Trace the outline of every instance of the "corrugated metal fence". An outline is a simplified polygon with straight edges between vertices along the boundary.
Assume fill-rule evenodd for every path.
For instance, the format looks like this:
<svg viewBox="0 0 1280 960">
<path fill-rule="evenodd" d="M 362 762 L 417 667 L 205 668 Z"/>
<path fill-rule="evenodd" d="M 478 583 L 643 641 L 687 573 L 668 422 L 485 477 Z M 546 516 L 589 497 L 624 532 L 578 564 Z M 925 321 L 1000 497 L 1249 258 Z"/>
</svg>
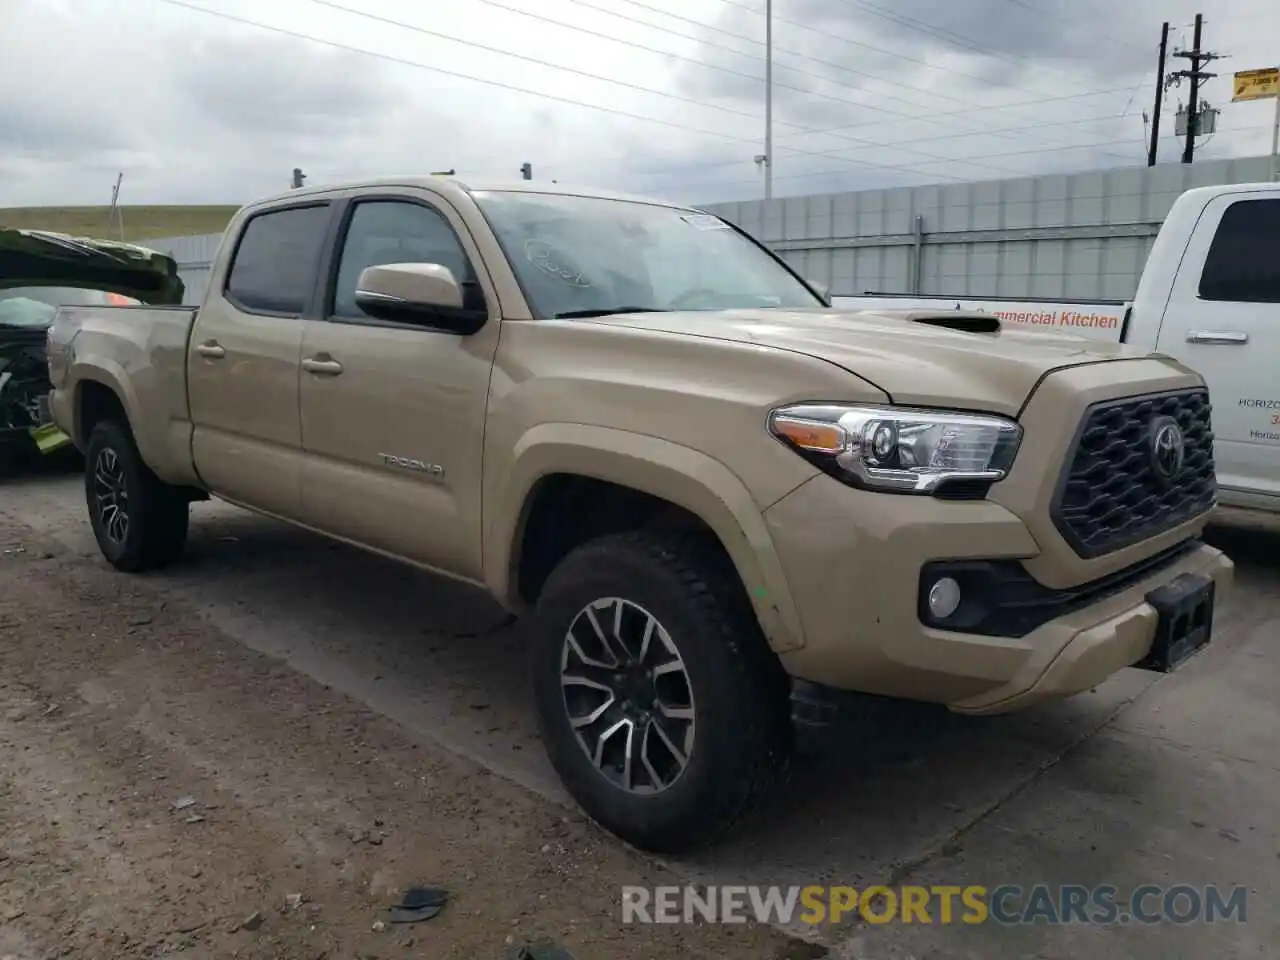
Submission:
<svg viewBox="0 0 1280 960">
<path fill-rule="evenodd" d="M 1131 299 L 1156 234 L 1176 197 L 1192 187 L 1266 180 L 1270 158 L 1262 157 L 991 181 L 914 187 L 709 205 L 704 207 L 744 228 L 779 252 L 805 276 L 828 285 L 835 296 L 854 296 L 870 292 L 935 294 L 976 297 Z"/>
<path fill-rule="evenodd" d="M 1191 187 L 1265 180 L 1269 171 L 1269 158 L 1261 157 L 1035 177 L 706 205 L 708 209 L 748 230 L 785 256 L 805 276 L 828 285 L 835 296 L 852 296 L 869 292 L 1049 298 L 1130 299 L 1134 293 L 1156 232 L 1176 197 Z M 186 302 L 197 305 L 203 298 L 212 260 L 222 234 L 151 239 L 145 244 L 175 257 L 187 286 Z"/>
<path fill-rule="evenodd" d="M 222 238 L 222 234 L 213 234 L 145 239 L 138 242 L 148 247 L 173 257 L 178 263 L 180 275 L 186 286 L 183 303 L 190 305 L 199 305 L 203 300 L 216 250 Z"/>
</svg>

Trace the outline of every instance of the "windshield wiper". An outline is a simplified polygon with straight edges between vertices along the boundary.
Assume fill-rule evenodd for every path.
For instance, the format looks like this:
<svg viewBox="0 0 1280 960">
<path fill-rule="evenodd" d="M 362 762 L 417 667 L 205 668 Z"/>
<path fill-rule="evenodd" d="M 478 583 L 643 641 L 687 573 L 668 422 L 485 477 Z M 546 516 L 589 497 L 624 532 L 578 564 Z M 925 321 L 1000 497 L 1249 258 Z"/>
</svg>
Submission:
<svg viewBox="0 0 1280 960">
<path fill-rule="evenodd" d="M 602 309 L 591 309 L 561 312 L 553 315 L 553 319 L 593 318 L 619 314 L 669 312 L 658 308 L 653 308 L 633 306 L 621 306 Z"/>
</svg>

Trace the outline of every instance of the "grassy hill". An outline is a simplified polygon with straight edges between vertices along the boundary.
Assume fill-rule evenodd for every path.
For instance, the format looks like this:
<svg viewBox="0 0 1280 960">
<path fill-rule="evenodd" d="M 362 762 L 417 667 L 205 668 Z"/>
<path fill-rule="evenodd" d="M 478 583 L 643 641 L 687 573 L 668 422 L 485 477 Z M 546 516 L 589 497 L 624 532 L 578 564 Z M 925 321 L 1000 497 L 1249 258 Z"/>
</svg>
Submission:
<svg viewBox="0 0 1280 960">
<path fill-rule="evenodd" d="M 221 233 L 237 208 L 233 206 L 165 206 L 127 205 L 122 207 L 125 241 L 144 241 L 151 238 L 217 233 Z M 23 229 L 38 229 L 74 235 L 118 239 L 118 224 L 109 222 L 109 208 L 105 206 L 90 207 L 46 207 L 0 208 L 0 226 Z"/>
</svg>

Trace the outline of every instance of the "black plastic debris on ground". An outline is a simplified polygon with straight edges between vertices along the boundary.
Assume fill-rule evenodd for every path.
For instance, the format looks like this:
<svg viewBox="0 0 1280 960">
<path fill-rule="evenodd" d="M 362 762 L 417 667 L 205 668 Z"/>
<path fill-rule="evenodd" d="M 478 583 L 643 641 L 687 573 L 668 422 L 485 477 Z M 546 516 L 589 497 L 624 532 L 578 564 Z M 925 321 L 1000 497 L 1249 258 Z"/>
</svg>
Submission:
<svg viewBox="0 0 1280 960">
<path fill-rule="evenodd" d="M 449 895 L 447 890 L 439 888 L 414 887 L 406 891 L 400 903 L 389 908 L 389 919 L 391 923 L 415 923 L 430 920 L 439 914 L 447 903 Z"/>
<path fill-rule="evenodd" d="M 544 943 L 542 944 L 526 944 L 513 948 L 507 955 L 506 960 L 576 960 L 565 948 L 553 943 Z"/>
</svg>

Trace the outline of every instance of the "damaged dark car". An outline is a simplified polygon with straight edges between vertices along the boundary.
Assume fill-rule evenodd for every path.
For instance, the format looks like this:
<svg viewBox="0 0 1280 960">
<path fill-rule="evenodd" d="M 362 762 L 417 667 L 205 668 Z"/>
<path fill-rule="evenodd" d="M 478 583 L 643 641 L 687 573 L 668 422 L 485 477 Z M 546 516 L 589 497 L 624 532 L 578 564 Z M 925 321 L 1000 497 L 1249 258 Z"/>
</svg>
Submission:
<svg viewBox="0 0 1280 960">
<path fill-rule="evenodd" d="M 69 448 L 71 440 L 52 422 L 48 406 L 49 382 L 45 347 L 47 332 L 60 306 L 135 305 L 163 306 L 181 304 L 185 290 L 174 259 L 139 245 L 75 237 L 41 231 L 0 229 L 0 471 L 31 458 Z"/>
</svg>

